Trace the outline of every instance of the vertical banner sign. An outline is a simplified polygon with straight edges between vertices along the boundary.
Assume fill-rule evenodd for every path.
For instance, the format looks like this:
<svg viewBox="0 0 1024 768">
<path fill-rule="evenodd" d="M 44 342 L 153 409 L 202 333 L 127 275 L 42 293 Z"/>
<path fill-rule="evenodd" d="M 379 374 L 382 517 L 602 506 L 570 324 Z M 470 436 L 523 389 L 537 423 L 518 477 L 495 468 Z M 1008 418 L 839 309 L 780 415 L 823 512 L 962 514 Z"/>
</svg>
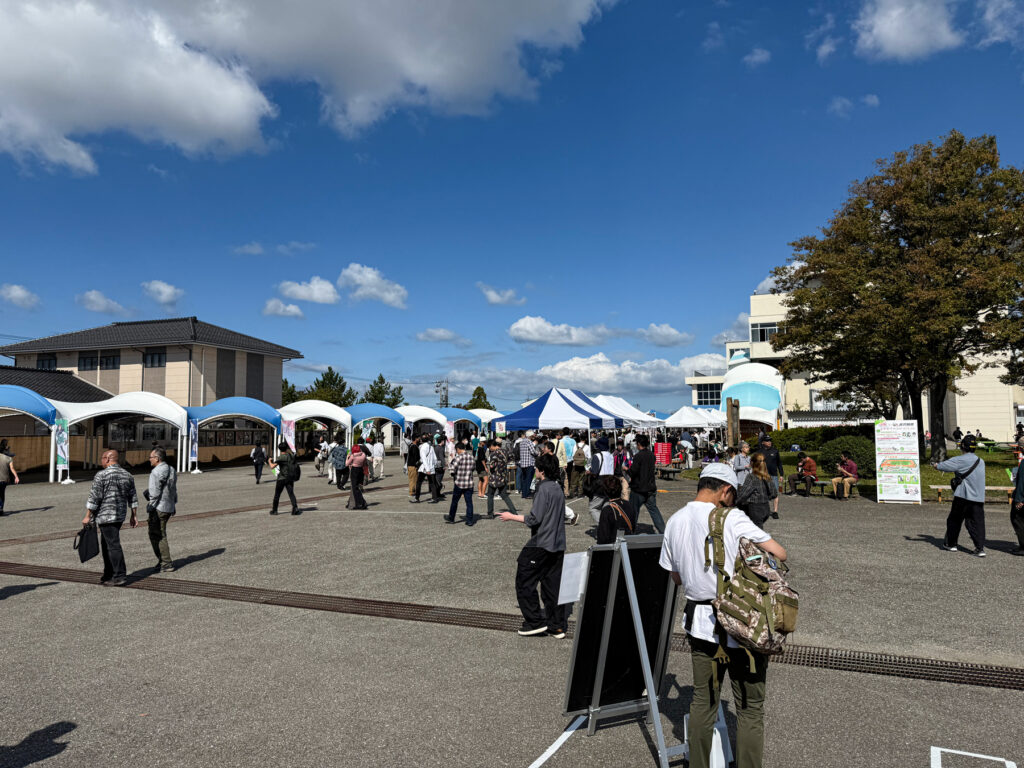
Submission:
<svg viewBox="0 0 1024 768">
<path fill-rule="evenodd" d="M 198 463 L 198 441 L 199 423 L 198 419 L 189 419 L 189 461 Z"/>
<path fill-rule="evenodd" d="M 877 493 L 877 502 L 921 503 L 920 456 L 919 457 L 917 421 L 896 421 L 880 420 L 875 422 L 875 438 Z"/>
<path fill-rule="evenodd" d="M 287 443 L 292 451 L 296 451 L 295 444 L 295 420 L 282 420 L 281 425 L 281 433 Z"/>
<path fill-rule="evenodd" d="M 504 437 L 506 433 L 506 426 L 504 421 L 492 421 L 494 431 L 496 435 L 500 437 Z"/>
<path fill-rule="evenodd" d="M 59 470 L 64 469 L 66 472 L 69 468 L 69 452 L 68 419 L 60 418 L 55 421 L 56 462 L 55 467 Z"/>
<path fill-rule="evenodd" d="M 454 439 L 455 435 L 455 425 L 453 421 L 447 421 L 444 428 L 446 438 Z"/>
<path fill-rule="evenodd" d="M 671 454 L 671 444 L 666 442 L 664 443 L 655 443 L 654 452 L 656 464 L 663 465 L 667 465 L 671 464 L 672 457 Z"/>
</svg>

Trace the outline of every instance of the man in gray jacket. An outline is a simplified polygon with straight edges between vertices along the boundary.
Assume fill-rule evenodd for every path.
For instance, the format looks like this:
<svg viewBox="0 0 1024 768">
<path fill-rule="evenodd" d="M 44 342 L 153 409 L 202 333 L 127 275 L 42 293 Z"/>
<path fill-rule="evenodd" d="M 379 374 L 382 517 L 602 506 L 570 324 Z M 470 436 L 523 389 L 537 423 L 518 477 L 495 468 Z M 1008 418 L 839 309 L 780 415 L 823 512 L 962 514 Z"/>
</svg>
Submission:
<svg viewBox="0 0 1024 768">
<path fill-rule="evenodd" d="M 158 561 L 155 570 L 162 572 L 173 572 L 175 568 L 171 559 L 167 537 L 167 525 L 170 517 L 175 514 L 177 497 L 176 488 L 176 470 L 166 462 L 166 451 L 162 448 L 157 447 L 150 452 L 149 459 L 152 468 L 146 493 L 149 537 Z"/>
<path fill-rule="evenodd" d="M 963 480 L 954 492 L 951 509 L 947 521 L 943 548 L 948 551 L 957 551 L 960 532 L 964 522 L 975 547 L 974 556 L 985 557 L 985 529 L 984 510 L 986 470 L 984 460 L 974 454 L 977 448 L 977 437 L 968 433 L 960 443 L 962 454 L 933 465 L 937 470 L 945 472 L 953 472 Z"/>
<path fill-rule="evenodd" d="M 95 522 L 99 528 L 104 568 L 100 583 L 106 586 L 120 586 L 126 583 L 126 569 L 119 534 L 130 507 L 130 527 L 134 528 L 138 526 L 137 513 L 138 500 L 134 480 L 131 475 L 118 464 L 119 456 L 118 451 L 110 449 L 104 452 L 101 458 L 101 469 L 94 477 L 87 503 L 87 511 L 83 521 L 83 525 Z"/>
</svg>

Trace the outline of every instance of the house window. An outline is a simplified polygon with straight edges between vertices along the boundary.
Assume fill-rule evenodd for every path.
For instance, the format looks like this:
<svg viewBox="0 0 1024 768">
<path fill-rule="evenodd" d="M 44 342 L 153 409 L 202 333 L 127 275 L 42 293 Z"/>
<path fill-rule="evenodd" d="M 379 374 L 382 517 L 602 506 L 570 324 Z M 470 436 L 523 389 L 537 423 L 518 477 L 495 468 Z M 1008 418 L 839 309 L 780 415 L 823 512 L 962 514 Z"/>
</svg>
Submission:
<svg viewBox="0 0 1024 768">
<path fill-rule="evenodd" d="M 772 337 L 778 333 L 778 327 L 776 322 L 770 323 L 755 323 L 751 324 L 751 342 L 768 342 Z"/>
<path fill-rule="evenodd" d="M 80 353 L 78 361 L 78 371 L 93 371 L 97 369 L 98 363 L 98 359 L 96 353 Z"/>
<path fill-rule="evenodd" d="M 721 404 L 721 399 L 722 383 L 709 383 L 707 384 L 696 384 L 697 400 L 697 405 L 702 406 L 717 406 Z"/>
<path fill-rule="evenodd" d="M 36 359 L 36 369 L 41 370 L 57 370 L 57 359 L 56 354 L 39 354 Z"/>
<path fill-rule="evenodd" d="M 99 366 L 100 370 L 116 370 L 120 368 L 120 354 L 118 353 L 100 355 Z"/>
<path fill-rule="evenodd" d="M 144 368 L 161 368 L 166 367 L 166 347 L 150 347 L 145 350 L 143 357 L 143 362 Z"/>
</svg>

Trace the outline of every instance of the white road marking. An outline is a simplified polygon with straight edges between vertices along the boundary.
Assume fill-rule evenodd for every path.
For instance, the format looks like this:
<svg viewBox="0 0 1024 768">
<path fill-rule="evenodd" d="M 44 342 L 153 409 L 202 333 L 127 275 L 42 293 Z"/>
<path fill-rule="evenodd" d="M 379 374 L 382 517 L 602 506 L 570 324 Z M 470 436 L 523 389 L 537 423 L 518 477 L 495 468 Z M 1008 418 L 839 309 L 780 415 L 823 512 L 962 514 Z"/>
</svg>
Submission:
<svg viewBox="0 0 1024 768">
<path fill-rule="evenodd" d="M 1003 758 L 980 754 L 932 746 L 931 749 L 931 768 L 942 768 L 942 754 L 944 753 L 976 758 L 1003 764 L 1007 768 L 1017 768 L 1016 763 Z"/>
<path fill-rule="evenodd" d="M 580 715 L 569 726 L 543 754 L 528 767 L 531 768 L 538 768 L 544 764 L 551 756 L 555 754 L 558 750 L 568 739 L 586 720 L 586 716 Z"/>
</svg>

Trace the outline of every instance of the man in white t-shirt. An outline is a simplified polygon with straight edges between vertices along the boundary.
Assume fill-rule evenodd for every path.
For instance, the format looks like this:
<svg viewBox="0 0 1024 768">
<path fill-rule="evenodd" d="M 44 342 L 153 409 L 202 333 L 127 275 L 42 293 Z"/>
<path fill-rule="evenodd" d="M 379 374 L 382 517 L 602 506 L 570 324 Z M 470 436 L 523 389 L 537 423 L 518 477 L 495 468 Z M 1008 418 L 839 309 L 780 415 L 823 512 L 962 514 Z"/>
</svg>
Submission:
<svg viewBox="0 0 1024 768">
<path fill-rule="evenodd" d="M 378 480 L 383 478 L 383 465 L 385 454 L 385 447 L 382 439 L 375 439 L 372 444 L 372 480 Z"/>
<path fill-rule="evenodd" d="M 732 688 L 737 721 L 736 768 L 759 768 L 762 764 L 764 735 L 763 710 L 768 656 L 741 648 L 732 638 L 719 633 L 711 602 L 717 595 L 717 570 L 714 564 L 714 552 L 709 550 L 710 565 L 706 567 L 705 544 L 709 534 L 709 515 L 717 507 L 732 508 L 738 484 L 734 470 L 726 464 L 713 463 L 701 472 L 696 498 L 670 517 L 665 530 L 660 563 L 683 588 L 687 600 L 683 625 L 689 636 L 693 669 L 694 695 L 689 715 L 690 768 L 708 768 L 722 680 L 728 670 Z M 782 561 L 787 557 L 785 549 L 757 526 L 740 510 L 732 509 L 724 523 L 725 570 L 732 577 L 740 538 L 748 538 Z M 754 671 L 749 668 L 753 657 Z"/>
</svg>

